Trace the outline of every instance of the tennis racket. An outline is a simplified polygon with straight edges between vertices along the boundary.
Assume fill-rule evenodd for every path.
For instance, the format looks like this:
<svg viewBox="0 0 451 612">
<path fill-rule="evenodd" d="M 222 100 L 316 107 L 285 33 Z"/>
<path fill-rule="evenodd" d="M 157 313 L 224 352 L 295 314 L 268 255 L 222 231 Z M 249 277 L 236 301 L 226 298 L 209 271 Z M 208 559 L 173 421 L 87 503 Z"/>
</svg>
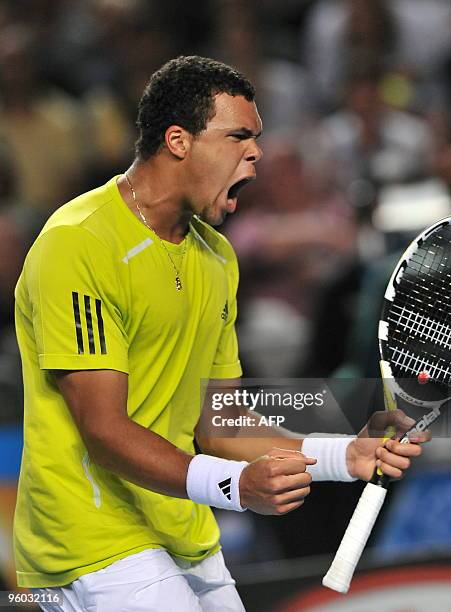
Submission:
<svg viewBox="0 0 451 612">
<path fill-rule="evenodd" d="M 451 216 L 436 223 L 421 233 L 409 246 L 394 270 L 386 290 L 378 333 L 380 353 L 380 363 L 386 409 L 395 410 L 400 397 L 404 401 L 425 411 L 423 415 L 399 442 L 408 443 L 408 433 L 426 430 L 450 404 L 451 384 Z M 323 585 L 345 594 L 349 589 L 354 572 L 384 501 L 390 479 L 377 469 L 372 479 L 366 486 L 329 570 L 323 579 Z"/>
</svg>

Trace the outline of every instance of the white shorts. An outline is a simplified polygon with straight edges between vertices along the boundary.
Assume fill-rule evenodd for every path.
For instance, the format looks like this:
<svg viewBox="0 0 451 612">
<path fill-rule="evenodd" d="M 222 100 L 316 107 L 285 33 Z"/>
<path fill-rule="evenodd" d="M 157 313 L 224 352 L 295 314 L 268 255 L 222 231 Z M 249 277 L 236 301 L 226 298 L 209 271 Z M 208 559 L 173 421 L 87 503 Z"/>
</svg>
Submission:
<svg viewBox="0 0 451 612">
<path fill-rule="evenodd" d="M 199 562 L 192 563 L 177 559 L 160 549 L 148 549 L 115 562 L 105 568 L 84 575 L 66 586 L 37 589 L 30 589 L 33 593 L 59 594 L 62 603 L 40 603 L 43 612 L 219 612 L 246 612 L 236 589 L 234 581 L 225 565 L 221 551 Z"/>
</svg>

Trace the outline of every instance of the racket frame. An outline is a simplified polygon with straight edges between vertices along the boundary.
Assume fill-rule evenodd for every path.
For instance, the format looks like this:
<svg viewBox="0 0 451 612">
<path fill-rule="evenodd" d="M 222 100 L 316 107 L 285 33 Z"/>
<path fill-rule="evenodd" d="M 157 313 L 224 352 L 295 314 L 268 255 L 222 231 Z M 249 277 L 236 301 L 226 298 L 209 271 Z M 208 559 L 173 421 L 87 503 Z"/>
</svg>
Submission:
<svg viewBox="0 0 451 612">
<path fill-rule="evenodd" d="M 351 583 L 353 575 L 383 504 L 389 484 L 390 478 L 377 469 L 374 474 L 372 479 L 366 486 L 356 508 L 333 561 L 322 582 L 324 586 L 342 593 L 347 593 Z M 379 323 L 378 337 L 381 356 L 380 364 L 384 391 L 384 401 L 387 410 L 397 409 L 397 396 L 413 405 L 430 408 L 401 439 L 400 443 L 408 443 L 410 433 L 423 431 L 440 417 L 443 404 L 449 402 L 450 398 L 433 401 L 424 400 L 416 398 L 405 392 L 395 379 L 389 362 L 384 357 L 384 343 L 388 337 L 388 322 L 381 319 Z M 447 225 L 451 224 L 451 216 L 437 222 L 419 234 L 410 244 L 403 254 L 391 276 L 384 296 L 386 300 L 392 302 L 396 293 L 396 286 L 400 281 L 410 259 L 430 234 Z M 389 439 L 393 435 L 388 435 L 383 441 Z"/>
</svg>

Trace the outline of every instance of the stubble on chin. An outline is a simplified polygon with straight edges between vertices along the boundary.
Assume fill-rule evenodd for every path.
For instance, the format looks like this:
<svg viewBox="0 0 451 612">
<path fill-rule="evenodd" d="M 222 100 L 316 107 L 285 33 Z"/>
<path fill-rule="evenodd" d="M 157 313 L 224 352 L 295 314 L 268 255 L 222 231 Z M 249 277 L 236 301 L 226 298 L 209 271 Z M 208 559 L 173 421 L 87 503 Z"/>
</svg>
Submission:
<svg viewBox="0 0 451 612">
<path fill-rule="evenodd" d="M 210 225 L 214 227 L 219 226 L 223 223 L 227 215 L 227 212 L 223 210 L 213 210 L 209 208 L 203 212 L 200 216 L 201 219 Z"/>
</svg>

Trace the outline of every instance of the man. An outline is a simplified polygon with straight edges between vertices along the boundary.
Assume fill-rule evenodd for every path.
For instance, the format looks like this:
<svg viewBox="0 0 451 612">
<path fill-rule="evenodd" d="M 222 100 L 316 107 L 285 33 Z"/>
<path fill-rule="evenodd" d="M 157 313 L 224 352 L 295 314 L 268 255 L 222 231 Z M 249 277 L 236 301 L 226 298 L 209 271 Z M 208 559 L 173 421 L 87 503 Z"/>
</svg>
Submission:
<svg viewBox="0 0 451 612">
<path fill-rule="evenodd" d="M 199 57 L 181 57 L 166 64 L 152 76 L 139 106 L 136 158 L 125 174 L 61 207 L 48 221 L 28 255 L 16 292 L 17 331 L 23 362 L 25 393 L 25 443 L 15 523 L 15 547 L 19 585 L 37 588 L 40 596 L 64 595 L 62 605 L 41 603 L 43 610 L 188 610 L 243 610 L 242 605 L 220 552 L 218 528 L 209 506 L 279 515 L 299 507 L 307 496 L 315 460 L 300 453 L 300 442 L 268 427 L 268 437 L 237 444 L 236 439 L 206 437 L 200 414 L 200 379 L 233 380 L 241 375 L 234 324 L 236 316 L 237 262 L 231 245 L 211 227 L 236 210 L 238 189 L 255 176 L 255 165 L 262 155 L 256 141 L 262 130 L 251 84 L 241 75 L 223 64 Z M 383 450 L 375 440 L 365 439 L 311 443 L 309 449 L 319 453 L 318 477 L 370 478 L 377 459 L 386 473 L 397 478 L 421 448 L 415 444 L 400 445 L 391 440 Z M 194 434 L 205 453 L 194 456 Z"/>
</svg>

